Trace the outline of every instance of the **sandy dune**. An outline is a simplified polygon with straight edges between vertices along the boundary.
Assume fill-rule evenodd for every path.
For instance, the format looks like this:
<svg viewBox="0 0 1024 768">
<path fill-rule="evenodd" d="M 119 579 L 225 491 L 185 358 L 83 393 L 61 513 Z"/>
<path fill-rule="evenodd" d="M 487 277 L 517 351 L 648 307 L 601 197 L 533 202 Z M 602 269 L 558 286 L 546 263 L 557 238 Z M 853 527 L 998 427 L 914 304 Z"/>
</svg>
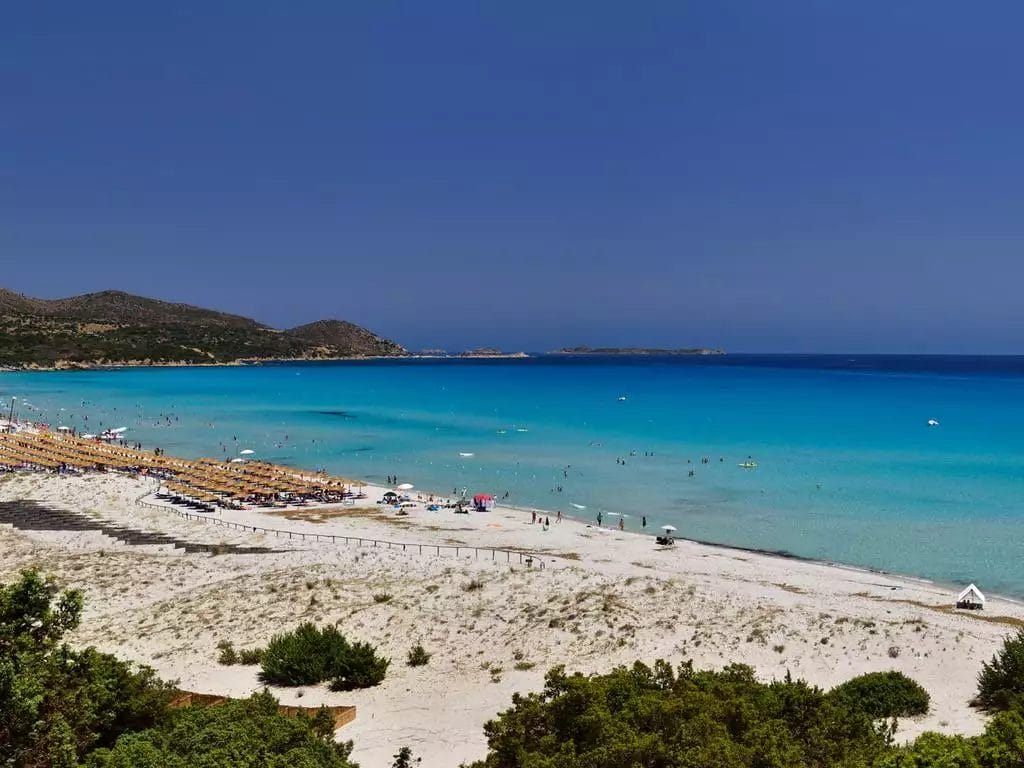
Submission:
<svg viewBox="0 0 1024 768">
<path fill-rule="evenodd" d="M 920 681 L 933 696 L 931 714 L 899 725 L 906 739 L 927 729 L 976 734 L 984 720 L 967 706 L 981 662 L 992 655 L 1004 635 L 1024 618 L 1024 608 L 1014 602 L 993 599 L 982 616 L 951 611 L 950 589 L 891 576 L 681 542 L 669 549 L 656 547 L 652 538 L 565 521 L 544 530 L 521 511 L 508 509 L 462 515 L 416 508 L 404 518 L 368 503 L 361 508 L 275 513 L 221 512 L 221 519 L 284 530 L 417 543 L 495 547 L 544 553 L 532 567 L 485 552 L 437 555 L 430 550 L 308 541 L 229 529 L 182 519 L 169 510 L 136 504 L 153 483 L 112 475 L 78 478 L 20 474 L 0 479 L 0 500 L 31 499 L 202 542 L 262 545 L 283 551 L 256 555 L 185 554 L 167 547 L 122 545 L 98 533 L 19 532 L 0 525 L 0 577 L 7 579 L 20 569 L 34 564 L 87 593 L 86 619 L 75 640 L 146 663 L 192 690 L 243 695 L 259 687 L 255 668 L 218 666 L 217 641 L 230 638 L 239 648 L 257 645 L 301 621 L 336 622 L 350 637 L 372 641 L 393 659 L 386 682 L 374 689 L 336 694 L 321 688 L 274 691 L 285 703 L 358 705 L 358 718 L 339 735 L 356 743 L 355 757 L 364 768 L 388 766 L 398 746 L 409 745 L 426 766 L 453 766 L 484 753 L 482 723 L 509 705 L 512 692 L 538 689 L 549 666 L 564 663 L 570 670 L 597 671 L 639 659 L 694 660 L 699 667 L 748 662 L 767 680 L 791 672 L 825 688 L 864 671 L 897 669 Z M 411 668 L 404 663 L 408 648 L 418 640 L 434 655 L 428 666 Z M 367 488 L 372 502 L 383 490 Z"/>
</svg>

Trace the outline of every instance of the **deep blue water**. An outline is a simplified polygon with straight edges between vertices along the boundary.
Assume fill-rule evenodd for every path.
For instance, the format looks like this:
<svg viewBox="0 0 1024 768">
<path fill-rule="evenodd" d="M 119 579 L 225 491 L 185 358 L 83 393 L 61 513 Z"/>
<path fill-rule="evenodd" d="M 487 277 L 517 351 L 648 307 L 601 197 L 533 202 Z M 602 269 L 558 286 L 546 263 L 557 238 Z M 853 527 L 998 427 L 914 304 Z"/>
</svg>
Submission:
<svg viewBox="0 0 1024 768">
<path fill-rule="evenodd" d="M 588 518 L 624 514 L 632 530 L 646 514 L 650 528 L 669 522 L 691 538 L 902 572 L 950 582 L 975 581 L 984 589 L 1024 596 L 1024 357 L 770 356 L 729 355 L 720 357 L 650 358 L 537 358 L 525 360 L 406 360 L 227 368 L 176 368 L 78 372 L 0 374 L 0 398 L 28 400 L 18 412 L 80 428 L 129 426 L 128 438 L 184 455 L 232 456 L 248 447 L 262 458 L 381 481 L 390 472 L 422 488 L 449 492 L 454 488 L 510 494 L 510 501 Z M 759 466 L 752 470 L 738 467 L 749 455 Z"/>
</svg>

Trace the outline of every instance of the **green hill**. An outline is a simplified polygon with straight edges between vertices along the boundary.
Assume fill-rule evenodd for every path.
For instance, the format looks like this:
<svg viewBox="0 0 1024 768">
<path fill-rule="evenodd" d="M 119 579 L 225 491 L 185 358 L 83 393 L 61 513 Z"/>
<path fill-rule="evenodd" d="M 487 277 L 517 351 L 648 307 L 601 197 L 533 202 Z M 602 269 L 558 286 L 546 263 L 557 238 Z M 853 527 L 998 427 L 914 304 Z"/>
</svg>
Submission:
<svg viewBox="0 0 1024 768">
<path fill-rule="evenodd" d="M 0 367 L 87 367 L 109 365 L 214 364 L 282 359 L 322 359 L 377 356 L 406 356 L 405 348 L 354 324 L 336 320 L 323 320 L 289 330 L 275 330 L 252 319 L 184 304 L 161 301 L 117 291 L 106 291 L 53 300 L 35 299 L 0 288 Z"/>
</svg>

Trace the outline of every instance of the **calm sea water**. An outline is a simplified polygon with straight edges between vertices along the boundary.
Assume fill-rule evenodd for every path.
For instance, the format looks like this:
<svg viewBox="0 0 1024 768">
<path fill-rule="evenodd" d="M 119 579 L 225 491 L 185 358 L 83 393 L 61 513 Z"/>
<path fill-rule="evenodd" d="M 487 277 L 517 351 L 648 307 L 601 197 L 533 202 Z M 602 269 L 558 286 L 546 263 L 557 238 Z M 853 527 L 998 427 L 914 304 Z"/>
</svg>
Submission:
<svg viewBox="0 0 1024 768">
<path fill-rule="evenodd" d="M 0 398 L 18 397 L 18 413 L 97 432 L 104 427 L 129 426 L 128 438 L 178 454 L 230 457 L 247 448 L 265 459 L 381 481 L 389 473 L 426 490 L 509 493 L 509 501 L 615 523 L 621 513 L 629 529 L 673 524 L 686 537 L 912 574 L 948 582 L 976 581 L 982 588 L 1024 597 L 1024 358 L 791 356 L 732 356 L 708 358 L 542 358 L 502 361 L 384 361 L 233 368 L 176 368 L 81 372 L 0 374 Z M 738 467 L 751 456 L 757 469 Z"/>
</svg>

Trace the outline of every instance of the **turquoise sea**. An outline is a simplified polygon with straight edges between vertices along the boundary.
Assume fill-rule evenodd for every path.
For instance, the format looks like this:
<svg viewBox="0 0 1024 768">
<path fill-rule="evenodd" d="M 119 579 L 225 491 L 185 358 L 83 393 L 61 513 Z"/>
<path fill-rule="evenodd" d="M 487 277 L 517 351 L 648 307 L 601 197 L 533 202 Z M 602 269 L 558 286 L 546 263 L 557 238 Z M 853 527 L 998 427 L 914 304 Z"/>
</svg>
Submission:
<svg viewBox="0 0 1024 768">
<path fill-rule="evenodd" d="M 14 395 L 17 415 L 95 432 L 107 427 L 128 427 L 127 438 L 174 454 L 230 457 L 247 448 L 261 458 L 381 481 L 390 473 L 425 490 L 509 493 L 509 501 L 593 520 L 599 511 L 607 524 L 626 514 L 626 528 L 637 530 L 645 514 L 649 530 L 672 523 L 683 537 L 899 572 L 952 583 L 971 581 L 1001 594 L 1024 595 L 1024 358 L 727 355 L 695 358 L 594 358 L 544 357 L 521 360 L 421 360 L 294 364 L 231 368 L 171 368 L 41 373 L 0 373 L 0 398 L 6 411 Z M 740 468 L 751 457 L 757 469 Z"/>
</svg>

